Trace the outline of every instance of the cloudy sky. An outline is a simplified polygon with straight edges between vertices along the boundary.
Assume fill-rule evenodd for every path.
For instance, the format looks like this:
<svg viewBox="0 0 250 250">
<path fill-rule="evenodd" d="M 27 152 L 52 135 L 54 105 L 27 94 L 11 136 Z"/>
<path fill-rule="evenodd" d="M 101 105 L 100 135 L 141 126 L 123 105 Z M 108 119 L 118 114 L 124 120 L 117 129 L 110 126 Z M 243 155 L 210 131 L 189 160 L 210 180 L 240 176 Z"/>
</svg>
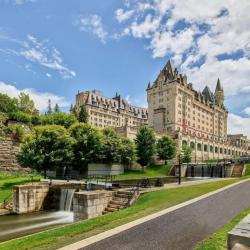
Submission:
<svg viewBox="0 0 250 250">
<path fill-rule="evenodd" d="M 29 93 L 41 111 L 46 109 L 48 99 L 52 99 L 52 104 L 58 103 L 64 110 L 68 110 L 70 104 L 74 103 L 75 95 L 78 91 L 97 89 L 102 90 L 106 96 L 112 96 L 117 92 L 124 96 L 128 101 L 136 105 L 146 106 L 146 96 L 145 89 L 149 81 L 153 81 L 168 59 L 172 60 L 181 72 L 185 73 L 196 88 L 201 90 L 207 85 L 214 90 L 218 76 L 224 88 L 229 115 L 229 133 L 245 133 L 250 137 L 250 0 L 212 0 L 208 1 L 188 0 L 88 0 L 0 0 L 0 91 L 16 97 L 21 90 Z"/>
</svg>

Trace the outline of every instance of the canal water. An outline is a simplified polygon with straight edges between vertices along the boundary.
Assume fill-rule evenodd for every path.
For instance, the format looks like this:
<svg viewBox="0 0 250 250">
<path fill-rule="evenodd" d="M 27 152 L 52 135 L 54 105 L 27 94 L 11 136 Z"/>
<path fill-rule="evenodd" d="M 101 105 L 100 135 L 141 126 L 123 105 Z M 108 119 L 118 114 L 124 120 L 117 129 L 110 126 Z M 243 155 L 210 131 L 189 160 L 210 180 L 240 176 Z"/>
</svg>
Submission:
<svg viewBox="0 0 250 250">
<path fill-rule="evenodd" d="M 16 215 L 10 215 L 0 216 L 0 242 L 31 234 L 37 232 L 38 232 L 55 227 L 59 225 L 64 225 L 73 222 L 73 212 L 65 211 L 60 211 L 56 212 L 41 212 L 28 214 Z"/>
</svg>

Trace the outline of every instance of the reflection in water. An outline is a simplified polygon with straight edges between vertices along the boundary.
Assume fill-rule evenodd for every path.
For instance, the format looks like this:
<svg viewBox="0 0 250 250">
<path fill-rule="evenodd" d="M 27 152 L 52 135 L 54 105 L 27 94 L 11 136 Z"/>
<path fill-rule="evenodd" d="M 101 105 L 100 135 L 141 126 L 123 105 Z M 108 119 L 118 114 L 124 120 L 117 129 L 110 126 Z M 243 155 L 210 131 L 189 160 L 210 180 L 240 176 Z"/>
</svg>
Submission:
<svg viewBox="0 0 250 250">
<path fill-rule="evenodd" d="M 29 214 L 17 215 L 8 215 L 0 217 L 0 242 L 11 239 L 26 235 L 44 230 L 52 227 L 69 223 L 73 223 L 73 212 L 58 211 L 60 212 L 42 212 Z"/>
</svg>

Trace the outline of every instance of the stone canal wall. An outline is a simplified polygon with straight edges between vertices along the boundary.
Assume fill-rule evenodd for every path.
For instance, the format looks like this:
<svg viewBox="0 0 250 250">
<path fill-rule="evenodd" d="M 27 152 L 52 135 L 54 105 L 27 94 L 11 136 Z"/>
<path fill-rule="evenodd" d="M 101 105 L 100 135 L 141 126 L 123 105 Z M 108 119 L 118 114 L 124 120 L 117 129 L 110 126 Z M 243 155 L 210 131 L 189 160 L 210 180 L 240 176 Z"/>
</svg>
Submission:
<svg viewBox="0 0 250 250">
<path fill-rule="evenodd" d="M 34 212 L 42 210 L 45 204 L 45 200 L 49 192 L 49 185 L 41 185 L 35 184 L 36 185 L 29 184 L 31 185 L 22 185 L 14 186 L 13 189 L 13 212 L 19 214 L 25 213 Z"/>
<path fill-rule="evenodd" d="M 74 218 L 75 220 L 79 220 L 91 218 L 96 217 L 102 215 L 102 213 L 112 199 L 114 195 L 115 191 L 110 191 L 101 190 L 97 191 L 84 191 L 76 192 L 74 195 L 73 206 Z"/>
<path fill-rule="evenodd" d="M 20 143 L 12 140 L 10 139 L 6 139 L 0 138 L 0 171 L 13 171 L 24 172 L 28 172 L 30 169 L 21 168 L 17 161 L 16 156 L 20 149 Z"/>
</svg>

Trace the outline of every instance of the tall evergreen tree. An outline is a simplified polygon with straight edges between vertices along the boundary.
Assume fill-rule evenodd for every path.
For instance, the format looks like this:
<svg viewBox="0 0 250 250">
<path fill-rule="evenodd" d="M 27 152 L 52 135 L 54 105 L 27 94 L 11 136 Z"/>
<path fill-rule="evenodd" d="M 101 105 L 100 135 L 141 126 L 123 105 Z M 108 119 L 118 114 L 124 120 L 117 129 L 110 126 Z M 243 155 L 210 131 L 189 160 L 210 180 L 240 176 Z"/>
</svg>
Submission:
<svg viewBox="0 0 250 250">
<path fill-rule="evenodd" d="M 56 104 L 54 108 L 54 112 L 60 112 L 60 108 L 58 104 L 56 102 Z"/>
<path fill-rule="evenodd" d="M 48 103 L 48 107 L 47 114 L 51 114 L 52 113 L 51 100 L 49 98 Z"/>
<path fill-rule="evenodd" d="M 81 122 L 87 123 L 88 121 L 88 115 L 85 105 L 82 105 L 80 108 L 79 114 L 78 117 L 78 121 Z"/>
</svg>

